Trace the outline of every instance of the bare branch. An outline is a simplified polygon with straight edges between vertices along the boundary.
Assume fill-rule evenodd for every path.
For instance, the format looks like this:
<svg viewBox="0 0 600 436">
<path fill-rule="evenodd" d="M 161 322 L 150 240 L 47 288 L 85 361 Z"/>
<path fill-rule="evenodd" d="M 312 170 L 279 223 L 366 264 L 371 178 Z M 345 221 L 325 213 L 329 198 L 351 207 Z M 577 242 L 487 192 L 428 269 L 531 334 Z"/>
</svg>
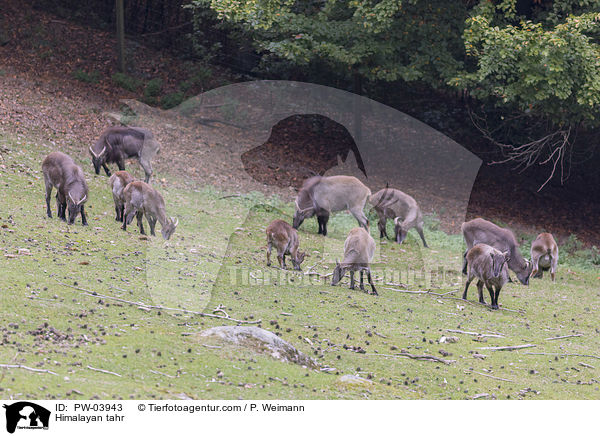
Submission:
<svg viewBox="0 0 600 436">
<path fill-rule="evenodd" d="M 105 295 L 76 286 L 71 285 L 55 280 L 61 285 L 81 291 L 81 294 L 89 297 L 102 298 L 113 300 L 139 307 L 140 309 L 149 310 L 153 309 L 158 310 L 174 311 L 197 315 L 203 317 L 217 318 L 238 323 L 253 324 L 257 324 L 261 322 L 261 320 L 251 321 L 242 320 L 231 318 L 228 314 L 223 316 L 214 314 L 211 314 L 184 309 L 153 305 L 137 302 L 135 302 L 119 298 Z M 222 312 L 225 312 L 220 309 L 216 309 Z"/>
<path fill-rule="evenodd" d="M 508 382 L 515 383 L 515 381 L 498 377 L 492 375 L 479 372 L 475 371 L 473 371 L 473 373 L 486 377 L 488 377 L 497 380 Z"/>
<path fill-rule="evenodd" d="M 58 374 L 52 371 L 45 369 L 38 369 L 19 364 L 0 364 L 0 368 L 15 368 L 27 370 L 33 372 L 42 373 L 46 373 L 54 375 L 58 375 Z"/>
<path fill-rule="evenodd" d="M 511 351 L 519 349 L 526 348 L 536 347 L 536 345 L 534 344 L 525 344 L 523 345 L 510 346 L 490 347 L 480 347 L 478 348 L 484 350 L 497 351 Z"/>
<path fill-rule="evenodd" d="M 549 341 L 553 340 L 557 340 L 562 339 L 574 337 L 580 337 L 584 335 L 582 334 L 571 334 L 569 335 L 561 336 L 546 338 L 545 340 Z"/>
<path fill-rule="evenodd" d="M 470 335 L 472 336 L 485 337 L 504 338 L 504 336 L 499 334 L 486 334 L 474 332 L 458 330 L 456 329 L 446 329 L 447 332 L 458 333 Z"/>
<path fill-rule="evenodd" d="M 532 355 L 543 355 L 552 356 L 567 357 L 571 356 L 580 357 L 586 357 L 591 358 L 600 359 L 600 356 L 594 355 L 581 354 L 573 353 L 535 353 L 528 352 L 523 354 Z"/>
<path fill-rule="evenodd" d="M 477 115 L 469 109 L 470 118 L 473 124 L 480 132 L 484 138 L 500 148 L 505 158 L 500 160 L 492 161 L 491 165 L 507 163 L 511 162 L 516 164 L 515 168 L 524 171 L 535 164 L 542 165 L 551 164 L 551 171 L 544 183 L 538 188 L 538 192 L 542 190 L 556 174 L 560 170 L 560 179 L 562 184 L 568 177 L 569 171 L 565 169 L 565 159 L 569 160 L 572 152 L 572 143 L 571 138 L 572 130 L 570 126 L 564 129 L 558 128 L 540 138 L 521 144 L 510 144 L 497 140 L 498 131 L 502 128 L 508 128 L 506 123 L 521 117 L 512 117 L 494 130 L 490 129 L 485 118 Z"/>
<path fill-rule="evenodd" d="M 447 360 L 439 358 L 435 356 L 429 355 L 416 355 L 405 352 L 400 352 L 402 353 L 392 354 L 366 353 L 365 355 L 372 356 L 378 356 L 398 358 L 408 358 L 416 360 L 436 361 L 444 364 L 449 365 L 456 362 L 455 360 Z"/>
<path fill-rule="evenodd" d="M 102 369 L 92 367 L 88 365 L 87 368 L 94 371 L 103 373 L 113 375 L 120 377 L 122 377 L 120 374 L 110 371 Z"/>
</svg>

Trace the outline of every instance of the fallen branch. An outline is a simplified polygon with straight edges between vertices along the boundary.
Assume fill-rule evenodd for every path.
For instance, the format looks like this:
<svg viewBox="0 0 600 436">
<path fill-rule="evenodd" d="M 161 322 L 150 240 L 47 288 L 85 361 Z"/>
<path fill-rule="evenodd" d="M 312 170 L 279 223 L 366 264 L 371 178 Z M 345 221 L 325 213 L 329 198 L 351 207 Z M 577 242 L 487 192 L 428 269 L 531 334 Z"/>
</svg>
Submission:
<svg viewBox="0 0 600 436">
<path fill-rule="evenodd" d="M 467 335 L 483 337 L 487 337 L 504 338 L 504 336 L 503 335 L 495 334 L 485 334 L 474 332 L 465 331 L 453 329 L 446 329 L 445 331 L 449 332 L 467 334 Z"/>
<path fill-rule="evenodd" d="M 557 340 L 562 339 L 574 337 L 580 337 L 584 335 L 582 334 L 570 334 L 572 335 L 567 335 L 554 337 L 546 338 L 545 340 L 549 341 L 553 340 Z"/>
<path fill-rule="evenodd" d="M 383 289 L 391 290 L 395 292 L 411 294 L 422 294 L 431 295 L 439 298 L 457 300 L 466 303 L 478 306 L 483 306 L 491 310 L 491 307 L 486 304 L 481 303 L 463 299 L 458 297 L 455 297 L 448 295 L 459 291 L 460 290 L 455 290 L 443 293 L 437 293 L 430 290 L 424 291 L 412 291 L 387 287 L 383 287 Z M 526 312 L 521 309 L 518 310 L 510 309 L 503 307 L 499 307 L 499 310 L 523 314 Z"/>
<path fill-rule="evenodd" d="M 600 356 L 572 353 L 533 353 L 527 352 L 526 355 L 545 355 L 552 356 L 567 357 L 571 356 L 580 357 L 584 357 L 591 358 L 600 359 Z"/>
<path fill-rule="evenodd" d="M 498 377 L 488 374 L 482 373 L 475 371 L 473 371 L 471 372 L 482 376 L 491 378 L 497 380 L 514 383 L 516 383 L 515 381 Z"/>
<path fill-rule="evenodd" d="M 493 310 L 495 309 L 491 309 L 491 307 L 486 304 L 475 301 L 466 300 L 458 297 L 448 296 L 447 296 L 443 294 L 439 294 L 431 293 L 431 295 L 436 295 L 441 298 L 461 301 L 465 303 L 477 306 L 483 306 L 489 309 L 489 310 Z M 499 310 L 500 310 L 517 313 L 522 314 L 526 314 L 525 310 L 522 309 L 516 310 L 503 307 L 499 307 L 498 311 Z"/>
<path fill-rule="evenodd" d="M 312 273 L 312 269 L 316 267 L 316 266 L 320 264 L 318 262 L 317 264 L 310 266 L 304 274 L 306 275 L 310 275 Z"/>
<path fill-rule="evenodd" d="M 320 278 L 326 278 L 333 275 L 333 273 L 324 274 L 324 275 L 321 274 L 317 272 L 314 272 L 311 270 L 319 264 L 316 264 L 312 266 L 308 268 L 308 269 L 305 273 L 304 271 L 304 275 L 314 275 L 319 277 Z"/>
<path fill-rule="evenodd" d="M 233 195 L 228 195 L 220 197 L 219 196 L 219 200 L 230 198 L 239 197 L 241 197 L 241 194 L 231 194 Z"/>
<path fill-rule="evenodd" d="M 102 369 L 92 367 L 88 365 L 87 368 L 91 370 L 99 372 L 117 376 L 119 377 L 123 377 L 120 374 L 110 371 Z"/>
<path fill-rule="evenodd" d="M 434 361 L 449 365 L 456 362 L 455 360 L 447 360 L 439 358 L 435 356 L 429 355 L 416 355 L 405 352 L 400 352 L 402 353 L 392 354 L 366 353 L 364 355 L 374 356 L 378 356 L 400 358 L 408 358 L 416 360 L 421 360 Z"/>
<path fill-rule="evenodd" d="M 429 291 L 412 291 L 401 289 L 394 288 L 388 287 L 382 287 L 383 289 L 390 290 L 395 292 L 413 294 L 429 294 L 442 295 L 440 294 L 436 294 Z"/>
<path fill-rule="evenodd" d="M 397 287 L 401 287 L 403 288 L 408 287 L 408 285 L 403 283 L 400 283 L 386 282 L 385 285 Z"/>
<path fill-rule="evenodd" d="M 511 351 L 519 349 L 535 347 L 537 346 L 534 344 L 525 344 L 523 345 L 510 346 L 490 347 L 480 347 L 478 348 L 482 350 L 499 351 Z"/>
<path fill-rule="evenodd" d="M 490 394 L 486 393 L 480 393 L 475 395 L 471 397 L 469 399 L 476 400 L 480 398 L 486 398 L 490 396 Z"/>
<path fill-rule="evenodd" d="M 442 297 L 443 297 L 443 296 L 454 293 L 459 292 L 459 290 L 453 290 L 451 291 L 446 292 L 444 293 L 438 295 Z"/>
<path fill-rule="evenodd" d="M 58 374 L 52 371 L 45 369 L 38 369 L 19 364 L 0 364 L 0 368 L 15 368 L 27 370 L 33 372 L 42 373 L 46 373 L 54 375 L 58 375 Z"/>
<path fill-rule="evenodd" d="M 168 374 L 153 370 L 149 370 L 150 372 L 155 374 L 164 376 L 170 378 L 176 378 L 178 377 L 174 376 Z"/>
<path fill-rule="evenodd" d="M 55 280 L 61 285 L 82 291 L 81 294 L 87 296 L 95 298 L 103 298 L 117 301 L 139 307 L 145 310 L 149 310 L 153 309 L 158 310 L 174 311 L 197 315 L 203 317 L 207 317 L 221 319 L 239 323 L 252 324 L 257 324 L 261 322 L 261 320 L 252 321 L 240 320 L 226 316 L 211 314 L 189 310 L 188 309 L 172 308 L 163 306 L 151 305 L 145 303 L 135 302 L 115 297 L 100 294 L 95 291 L 90 291 L 84 288 L 71 285 Z"/>
</svg>

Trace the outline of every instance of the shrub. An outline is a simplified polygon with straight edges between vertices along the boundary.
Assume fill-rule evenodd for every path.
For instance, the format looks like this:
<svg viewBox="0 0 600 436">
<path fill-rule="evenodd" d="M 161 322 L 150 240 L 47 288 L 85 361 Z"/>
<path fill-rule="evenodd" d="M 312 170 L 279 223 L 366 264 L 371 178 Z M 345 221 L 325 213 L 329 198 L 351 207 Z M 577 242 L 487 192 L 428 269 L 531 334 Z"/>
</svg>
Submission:
<svg viewBox="0 0 600 436">
<path fill-rule="evenodd" d="M 173 93 L 167 94 L 161 98 L 161 107 L 164 109 L 170 109 L 179 105 L 184 101 L 184 92 L 175 92 Z"/>
<path fill-rule="evenodd" d="M 144 91 L 144 95 L 147 97 L 158 97 L 162 88 L 162 81 L 160 78 L 156 78 L 151 80 L 147 83 Z"/>
<path fill-rule="evenodd" d="M 89 73 L 81 69 L 78 69 L 72 73 L 73 77 L 78 80 L 85 83 L 98 83 L 100 79 L 100 73 L 96 71 L 92 71 Z"/>
<path fill-rule="evenodd" d="M 128 90 L 132 92 L 136 92 L 141 85 L 141 82 L 137 79 L 128 75 L 123 73 L 118 72 L 112 75 L 112 81 L 118 86 L 124 89 Z"/>
</svg>

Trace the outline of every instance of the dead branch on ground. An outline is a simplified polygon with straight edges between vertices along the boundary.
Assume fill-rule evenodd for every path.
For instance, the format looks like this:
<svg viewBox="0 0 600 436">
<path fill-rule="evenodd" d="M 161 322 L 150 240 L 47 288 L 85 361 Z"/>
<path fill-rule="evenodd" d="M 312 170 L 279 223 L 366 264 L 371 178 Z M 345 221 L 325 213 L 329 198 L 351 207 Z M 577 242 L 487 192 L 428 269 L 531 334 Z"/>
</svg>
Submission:
<svg viewBox="0 0 600 436">
<path fill-rule="evenodd" d="M 61 285 L 81 291 L 81 295 L 96 298 L 103 298 L 121 302 L 138 307 L 145 310 L 149 310 L 153 309 L 157 310 L 174 311 L 206 317 L 221 319 L 238 323 L 249 324 L 257 324 L 261 322 L 261 320 L 251 321 L 241 320 L 233 318 L 228 315 L 224 316 L 189 310 L 188 309 L 172 308 L 163 306 L 151 305 L 145 303 L 135 302 L 115 297 L 105 295 L 76 286 L 71 285 L 55 280 Z"/>
</svg>

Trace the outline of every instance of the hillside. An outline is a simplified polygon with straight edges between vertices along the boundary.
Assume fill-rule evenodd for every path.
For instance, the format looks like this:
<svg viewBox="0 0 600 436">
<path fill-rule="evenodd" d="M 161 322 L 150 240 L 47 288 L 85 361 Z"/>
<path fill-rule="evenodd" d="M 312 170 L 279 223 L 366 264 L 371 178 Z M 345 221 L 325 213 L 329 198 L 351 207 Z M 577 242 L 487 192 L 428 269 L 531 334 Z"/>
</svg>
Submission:
<svg viewBox="0 0 600 436">
<path fill-rule="evenodd" d="M 256 194 L 227 197 L 212 188 L 188 189 L 175 173 L 161 172 L 160 177 L 173 182 L 161 185 L 169 213 L 181 222 L 173 238 L 166 243 L 159 237 L 141 237 L 134 225 L 125 234 L 114 220 L 112 200 L 105 175 L 92 176 L 89 157 L 80 161 L 90 181 L 89 228 L 46 218 L 39 162 L 54 145 L 3 134 L 0 176 L 4 184 L 0 208 L 3 279 L 0 294 L 3 345 L 0 349 L 0 364 L 24 365 L 42 373 L 16 368 L 3 368 L 1 377 L 2 397 L 14 398 L 471 398 L 487 394 L 486 398 L 598 398 L 597 350 L 600 340 L 595 314 L 598 309 L 598 271 L 564 255 L 555 286 L 548 279 L 534 280 L 529 288 L 509 283 L 500 295 L 501 311 L 494 311 L 475 302 L 475 287 L 471 288 L 468 302 L 456 298 L 462 291 L 460 270 L 461 240 L 437 230 L 438 222 L 429 219 L 425 234 L 432 249 L 422 249 L 412 231 L 403 247 L 390 243 L 380 244 L 373 269 L 380 296 L 375 297 L 343 287 L 331 287 L 327 279 L 265 267 L 264 228 L 271 219 L 291 215 L 293 204 Z M 317 360 L 328 372 L 311 370 L 252 352 L 204 343 L 197 333 L 209 327 L 237 323 L 180 312 L 184 309 L 255 323 L 277 334 Z M 356 224 L 347 214 L 336 214 L 330 222 L 330 236 L 318 237 L 314 220 L 301 227 L 302 247 L 309 252 L 303 271 L 327 275 L 334 260 L 340 257 L 345 233 Z M 533 344 L 535 347 L 514 351 L 488 351 L 481 347 Z M 369 379 L 366 385 L 349 385 L 339 380 L 345 373 Z M 452 362 L 412 360 L 401 353 L 432 356 Z M 456 343 L 438 343 L 444 335 L 458 337 Z M 575 335 L 554 341 L 548 338 Z M 140 168 L 130 166 L 139 177 Z"/>
<path fill-rule="evenodd" d="M 301 248 L 309 252 L 301 273 L 266 267 L 264 229 L 273 218 L 292 219 L 296 185 L 311 171 L 322 172 L 333 166 L 354 147 L 341 125 L 328 126 L 333 136 L 313 137 L 305 121 L 286 120 L 257 149 L 257 133 L 238 128 L 234 112 L 229 123 L 201 122 L 139 103 L 153 77 L 163 80 L 158 100 L 179 90 L 199 70 L 172 56 L 130 42 L 138 85 L 128 92 L 114 77 L 113 35 L 64 21 L 32 9 L 3 4 L 10 27 L 0 47 L 0 177 L 2 192 L 0 199 L 0 332 L 0 396 L 9 399 L 147 399 L 152 398 L 175 399 L 468 399 L 599 399 L 600 389 L 598 310 L 600 257 L 596 248 L 586 248 L 598 241 L 594 208 L 581 214 L 561 200 L 544 225 L 519 211 L 515 186 L 499 183 L 506 191 L 474 191 L 486 197 L 477 212 L 515 228 L 524 255 L 538 231 L 547 226 L 560 235 L 561 260 L 556 285 L 547 278 L 532 281 L 529 288 L 512 282 L 501 291 L 499 312 L 476 302 L 476 286 L 472 283 L 468 301 L 462 300 L 461 258 L 464 247 L 458 231 L 465 209 L 449 196 L 436 191 L 440 201 L 423 200 L 429 249 L 424 249 L 413 230 L 403 245 L 379 241 L 373 212 L 370 230 L 378 245 L 373 271 L 379 297 L 348 289 L 348 276 L 339 287 L 331 287 L 329 274 L 342 253 L 345 236 L 356 223 L 346 212 L 332 216 L 328 237 L 317 236 L 317 222 L 311 218 L 300 228 Z M 87 148 L 117 116 L 132 116 L 131 108 L 137 113 L 136 123 L 151 128 L 163 146 L 154 163 L 156 174 L 152 184 L 165 196 L 168 214 L 177 217 L 180 223 L 173 237 L 166 242 L 160 237 L 141 236 L 134 223 L 123 233 L 113 215 L 114 207 L 106 176 L 94 174 Z M 88 228 L 46 218 L 41 161 L 53 149 L 67 152 L 82 166 L 90 186 Z M 205 341 L 198 334 L 209 327 L 238 324 L 260 326 L 280 336 L 319 363 L 319 369 L 309 369 L 255 352 Z M 192 96 L 242 78 L 216 68 L 187 90 Z M 305 146 L 320 160 L 301 155 L 288 169 L 281 166 L 289 150 Z M 141 178 L 141 168 L 132 160 L 126 168 Z M 363 378 L 357 384 L 343 381 L 344 374 Z M 485 349 L 505 346 L 528 346 L 511 351 Z M 494 180 L 506 180 L 500 172 Z"/>
</svg>

